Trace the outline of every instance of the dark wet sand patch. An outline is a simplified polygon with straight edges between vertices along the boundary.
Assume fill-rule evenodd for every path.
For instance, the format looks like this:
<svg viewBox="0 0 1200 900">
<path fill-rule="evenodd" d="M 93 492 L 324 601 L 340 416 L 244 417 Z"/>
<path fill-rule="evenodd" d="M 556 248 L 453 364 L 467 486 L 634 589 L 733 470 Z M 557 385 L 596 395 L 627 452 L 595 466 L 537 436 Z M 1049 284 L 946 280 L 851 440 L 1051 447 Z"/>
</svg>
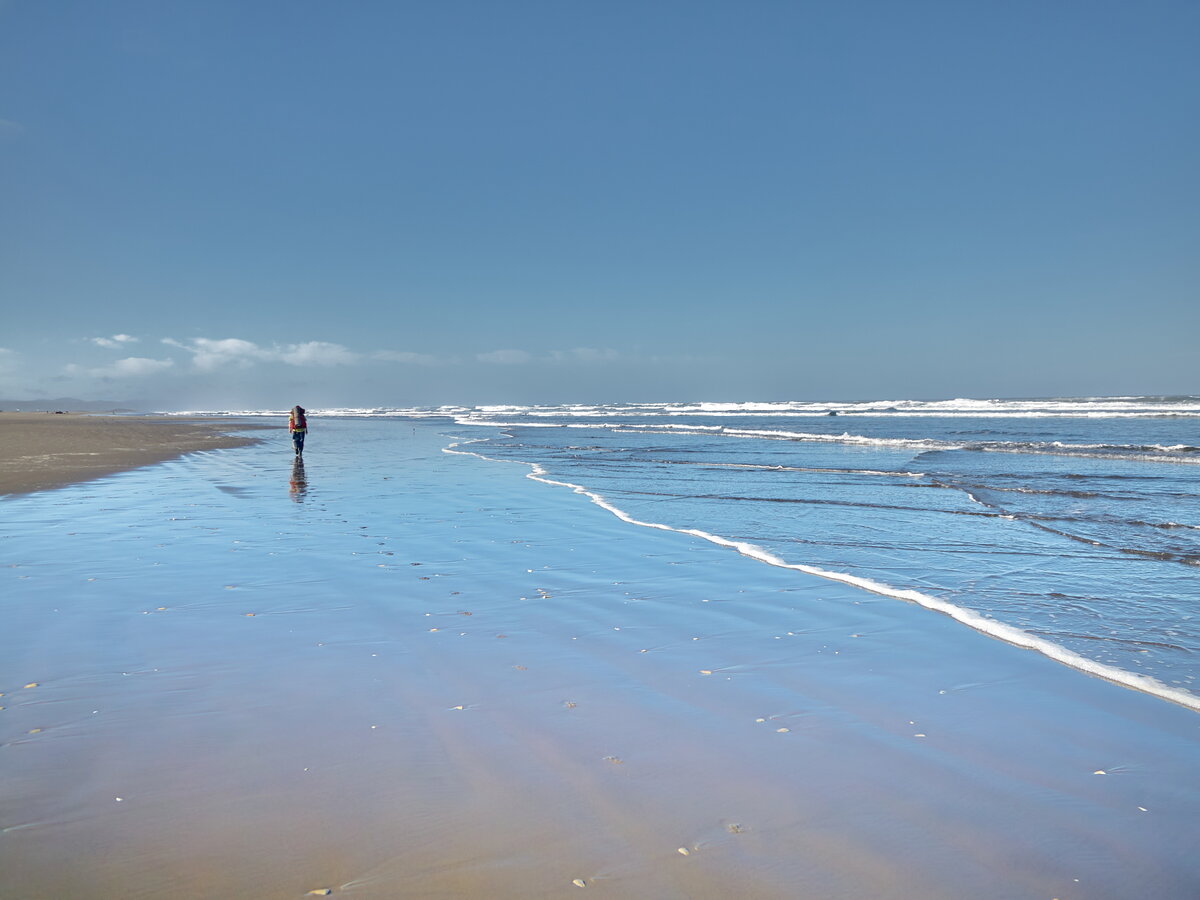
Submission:
<svg viewBox="0 0 1200 900">
<path fill-rule="evenodd" d="M 55 488 L 161 462 L 199 450 L 241 447 L 255 443 L 254 439 L 229 435 L 230 429 L 269 428 L 263 424 L 233 424 L 226 420 L 208 420 L 146 416 L 99 416 L 74 413 L 59 414 L 0 412 L 0 495 L 24 493 Z"/>
</svg>

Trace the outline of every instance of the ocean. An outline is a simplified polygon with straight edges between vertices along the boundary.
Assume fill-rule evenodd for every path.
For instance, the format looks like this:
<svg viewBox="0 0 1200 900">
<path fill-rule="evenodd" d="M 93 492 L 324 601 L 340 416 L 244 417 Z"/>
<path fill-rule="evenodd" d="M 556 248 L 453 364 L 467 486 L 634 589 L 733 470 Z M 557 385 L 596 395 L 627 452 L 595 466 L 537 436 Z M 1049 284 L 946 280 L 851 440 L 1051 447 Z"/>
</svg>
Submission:
<svg viewBox="0 0 1200 900">
<path fill-rule="evenodd" d="M 580 493 L 630 524 L 688 532 L 774 566 L 850 583 L 871 592 L 928 607 L 967 626 L 1119 683 L 1200 709 L 1200 397 L 1115 397 L 1027 400 L 687 403 L 344 409 L 313 410 L 313 417 L 445 419 L 448 451 L 525 465 L 530 476 Z M 225 414 L 280 414 L 245 410 Z"/>
</svg>

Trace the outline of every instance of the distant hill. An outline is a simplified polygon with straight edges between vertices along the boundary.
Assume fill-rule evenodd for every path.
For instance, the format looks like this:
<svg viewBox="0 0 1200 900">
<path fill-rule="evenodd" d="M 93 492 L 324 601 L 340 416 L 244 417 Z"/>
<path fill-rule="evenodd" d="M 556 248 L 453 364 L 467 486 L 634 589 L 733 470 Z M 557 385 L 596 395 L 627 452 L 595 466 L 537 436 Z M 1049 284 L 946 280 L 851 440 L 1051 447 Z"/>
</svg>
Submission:
<svg viewBox="0 0 1200 900">
<path fill-rule="evenodd" d="M 87 401 L 74 398 L 56 398 L 54 399 L 22 400 L 0 400 L 0 411 L 19 411 L 23 412 L 38 411 L 75 411 L 128 413 L 135 412 L 128 401 L 113 401 L 109 400 Z"/>
</svg>

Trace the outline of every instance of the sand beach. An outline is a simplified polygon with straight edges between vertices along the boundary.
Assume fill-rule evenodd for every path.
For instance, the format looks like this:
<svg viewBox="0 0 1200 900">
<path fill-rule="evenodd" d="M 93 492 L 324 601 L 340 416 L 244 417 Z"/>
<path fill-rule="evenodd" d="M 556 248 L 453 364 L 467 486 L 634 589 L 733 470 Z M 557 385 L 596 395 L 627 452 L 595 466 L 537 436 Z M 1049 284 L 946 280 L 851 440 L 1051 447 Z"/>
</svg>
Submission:
<svg viewBox="0 0 1200 900">
<path fill-rule="evenodd" d="M 285 441 L 258 443 L 235 422 L 96 425 L 82 417 L 44 417 L 55 445 L 107 458 L 110 477 L 70 484 L 99 471 L 44 446 L 6 457 L 6 492 L 67 485 L 0 498 L 0 568 L 6 623 L 0 642 L 0 897 L 13 898 L 347 897 L 632 898 L 1188 898 L 1200 893 L 1193 829 L 1200 816 L 1200 717 L 1192 710 L 1079 672 L 971 630 L 924 608 L 755 561 L 684 534 L 632 527 L 575 492 L 527 479 L 528 467 L 443 452 L 457 436 L 448 422 L 315 421 L 304 464 L 295 464 Z M 113 466 L 132 437 L 161 436 L 159 466 Z"/>
<path fill-rule="evenodd" d="M 227 435 L 227 424 L 174 417 L 150 416 L 102 416 L 82 413 L 0 412 L 0 494 L 20 493 L 47 489 L 156 463 L 198 450 L 244 446 L 254 439 Z"/>
</svg>

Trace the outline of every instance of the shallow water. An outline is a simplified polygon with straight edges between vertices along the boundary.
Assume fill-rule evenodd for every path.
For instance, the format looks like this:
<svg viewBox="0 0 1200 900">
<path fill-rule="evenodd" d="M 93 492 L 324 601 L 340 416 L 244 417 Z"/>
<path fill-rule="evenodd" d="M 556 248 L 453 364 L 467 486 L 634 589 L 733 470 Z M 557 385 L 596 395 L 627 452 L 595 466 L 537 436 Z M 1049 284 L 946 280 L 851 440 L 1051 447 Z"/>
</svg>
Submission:
<svg viewBox="0 0 1200 900">
<path fill-rule="evenodd" d="M 855 403 L 705 403 L 349 409 L 326 411 L 341 418 L 453 419 L 479 455 L 537 466 L 549 478 L 588 490 L 629 520 L 665 525 L 759 548 L 763 558 L 818 571 L 937 608 L 979 628 L 1087 670 L 1194 706 L 1200 702 L 1200 397 L 1118 397 L 1035 400 L 878 401 Z"/>
<path fill-rule="evenodd" d="M 325 885 L 356 896 L 553 896 L 584 885 L 621 897 L 793 897 L 796 884 L 823 896 L 952 897 L 1185 895 L 1197 878 L 1187 829 L 1198 803 L 1187 774 L 1195 756 L 1195 715 L 987 640 L 921 608 L 748 559 L 695 537 L 632 527 L 566 489 L 526 481 L 529 465 L 443 454 L 453 440 L 485 439 L 458 449 L 504 454 L 498 429 L 438 422 L 315 419 L 302 472 L 292 462 L 285 434 L 258 446 L 208 453 L 51 492 L 0 500 L 0 587 L 6 600 L 0 643 L 0 872 L 0 894 L 65 897 L 298 896 Z M 607 477 L 604 496 L 684 518 L 721 505 L 738 511 L 739 533 L 773 528 L 790 550 L 809 510 L 828 530 L 840 505 L 715 499 L 710 484 L 746 496 L 778 494 L 779 477 L 797 477 L 786 499 L 855 499 L 859 483 L 898 484 L 882 515 L 953 515 L 977 506 L 958 489 L 907 486 L 917 476 L 745 469 L 695 460 L 706 451 L 668 456 L 637 495 L 624 475 L 682 443 L 673 436 L 531 428 L 513 458 L 538 454 Z M 850 558 L 866 550 L 862 530 L 843 524 Z M 868 449 L 873 461 L 899 465 L 908 449 Z M 826 462 L 844 455 L 835 444 L 812 448 Z M 544 438 L 571 433 L 576 450 Z"/>
<path fill-rule="evenodd" d="M 689 414 L 621 416 L 615 407 L 602 418 L 513 409 L 459 414 L 461 422 L 493 422 L 491 435 L 476 430 L 469 449 L 485 456 L 536 464 L 548 478 L 587 488 L 635 520 L 700 531 L 763 549 L 778 560 L 871 581 L 898 594 L 909 591 L 997 623 L 1053 645 L 1100 674 L 1129 680 L 1166 696 L 1200 696 L 1200 483 L 1199 420 L 1190 401 L 1108 418 L 1076 417 L 937 415 L 820 416 Z"/>
</svg>

